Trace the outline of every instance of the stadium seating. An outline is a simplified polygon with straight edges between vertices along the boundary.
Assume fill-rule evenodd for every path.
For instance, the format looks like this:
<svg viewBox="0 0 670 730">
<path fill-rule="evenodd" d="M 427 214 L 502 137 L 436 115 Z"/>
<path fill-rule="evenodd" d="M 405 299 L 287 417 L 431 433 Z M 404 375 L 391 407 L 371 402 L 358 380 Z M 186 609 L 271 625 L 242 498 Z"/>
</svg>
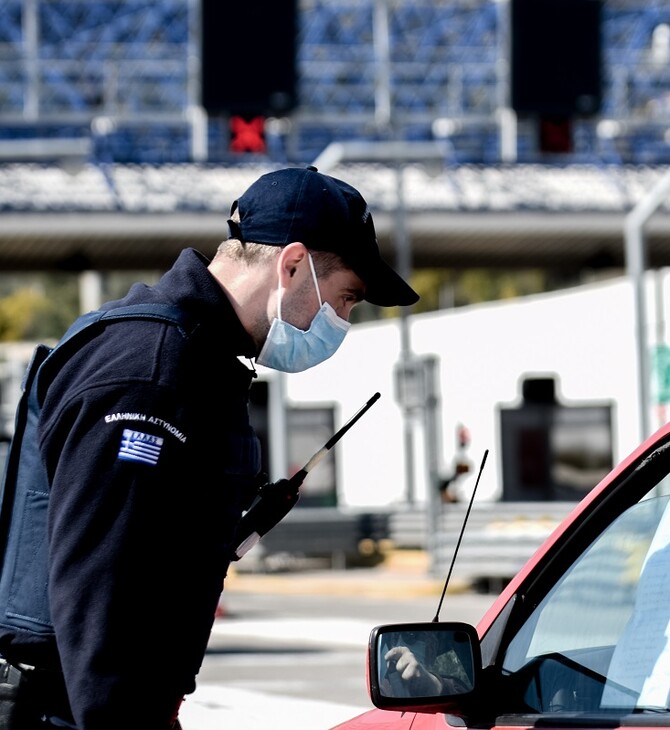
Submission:
<svg viewBox="0 0 670 730">
<path fill-rule="evenodd" d="M 450 120 L 450 163 L 494 163 L 501 158 L 497 110 L 505 96 L 500 60 L 504 57 L 507 2 L 489 0 L 299 0 L 296 48 L 299 105 L 285 131 L 268 139 L 267 156 L 276 161 L 310 161 L 332 140 L 389 138 L 427 140 L 435 135 L 435 120 Z M 192 0 L 33 0 L 3 0 L 0 11 L 0 139 L 89 139 L 94 162 L 178 163 L 192 160 L 190 110 L 198 98 L 198 80 L 190 62 L 197 49 L 197 21 Z M 666 130 L 670 116 L 670 4 L 661 0 L 603 0 L 603 103 L 598 117 L 574 119 L 572 151 L 559 162 L 666 164 L 670 158 L 670 141 Z M 377 9 L 387 7 L 391 119 L 380 119 L 378 112 L 379 74 Z M 240 161 L 240 154 L 230 152 L 226 119 L 208 119 L 208 160 L 221 163 Z M 518 120 L 518 154 L 521 162 L 553 162 L 539 152 L 530 119 Z M 239 59 L 232 59 L 223 73 L 240 73 Z M 603 119 L 617 124 L 602 127 Z"/>
</svg>

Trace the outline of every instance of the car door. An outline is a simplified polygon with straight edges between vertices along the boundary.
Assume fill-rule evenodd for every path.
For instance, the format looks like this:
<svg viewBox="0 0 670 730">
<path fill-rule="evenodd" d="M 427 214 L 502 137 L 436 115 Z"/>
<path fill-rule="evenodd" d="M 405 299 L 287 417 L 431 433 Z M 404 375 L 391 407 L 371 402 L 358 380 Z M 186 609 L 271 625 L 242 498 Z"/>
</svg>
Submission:
<svg viewBox="0 0 670 730">
<path fill-rule="evenodd" d="M 491 710 L 483 711 L 495 725 L 570 725 L 570 720 L 600 727 L 650 723 L 670 722 L 667 710 L 670 687 L 670 657 L 667 642 L 670 623 L 670 450 L 668 429 L 664 429 L 600 484 L 573 513 L 558 532 L 501 597 L 498 613 L 487 628 L 485 616 L 481 629 L 483 662 L 488 677 L 484 685 L 491 688 Z"/>
<path fill-rule="evenodd" d="M 391 730 L 408 728 L 408 715 L 412 730 L 435 730 L 444 726 L 500 728 L 597 728 L 670 726 L 670 479 L 670 427 L 665 427 L 641 446 L 606 477 L 572 512 L 503 592 L 477 627 L 483 665 L 474 694 L 459 706 L 458 697 L 443 698 L 444 712 L 434 710 L 438 697 L 413 700 L 412 712 L 398 713 L 396 722 L 388 718 L 389 712 L 374 711 L 340 727 L 350 729 L 375 726 Z"/>
</svg>

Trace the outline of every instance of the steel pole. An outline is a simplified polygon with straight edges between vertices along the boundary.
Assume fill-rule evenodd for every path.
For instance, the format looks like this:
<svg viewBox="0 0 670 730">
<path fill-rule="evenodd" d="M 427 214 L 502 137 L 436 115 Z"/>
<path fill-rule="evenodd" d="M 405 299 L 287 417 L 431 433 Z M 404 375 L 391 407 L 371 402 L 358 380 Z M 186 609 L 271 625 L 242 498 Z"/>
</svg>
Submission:
<svg viewBox="0 0 670 730">
<path fill-rule="evenodd" d="M 626 271 L 633 287 L 634 298 L 635 329 L 638 372 L 638 392 L 640 416 L 640 441 L 650 435 L 650 367 L 645 288 L 644 283 L 644 275 L 646 264 L 646 248 L 643 228 L 646 223 L 670 193 L 670 171 L 667 171 L 656 184 L 636 205 L 626 216 L 624 226 Z"/>
</svg>

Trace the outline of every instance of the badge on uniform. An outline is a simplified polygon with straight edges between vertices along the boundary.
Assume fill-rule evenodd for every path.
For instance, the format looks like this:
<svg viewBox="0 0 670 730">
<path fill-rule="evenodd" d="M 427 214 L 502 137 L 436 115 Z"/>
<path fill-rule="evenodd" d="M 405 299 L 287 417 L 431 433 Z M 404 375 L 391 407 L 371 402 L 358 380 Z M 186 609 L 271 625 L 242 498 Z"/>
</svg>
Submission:
<svg viewBox="0 0 670 730">
<path fill-rule="evenodd" d="M 164 440 L 163 438 L 130 429 L 124 429 L 119 450 L 117 457 L 122 460 L 137 462 L 148 464 L 153 466 L 157 464 L 160 453 Z"/>
</svg>

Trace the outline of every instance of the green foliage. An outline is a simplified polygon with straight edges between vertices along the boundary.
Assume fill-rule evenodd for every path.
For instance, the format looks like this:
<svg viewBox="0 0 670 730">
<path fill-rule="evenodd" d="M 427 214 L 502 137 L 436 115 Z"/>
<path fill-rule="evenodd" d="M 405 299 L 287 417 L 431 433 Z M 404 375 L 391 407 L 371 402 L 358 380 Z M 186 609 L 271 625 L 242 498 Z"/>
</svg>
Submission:
<svg viewBox="0 0 670 730">
<path fill-rule="evenodd" d="M 418 271 L 413 275 L 412 282 L 415 289 L 421 296 L 421 300 L 416 306 L 416 312 L 425 312 L 486 302 L 510 299 L 545 291 L 549 288 L 544 272 L 533 270 L 518 271 L 491 269 L 470 269 L 461 271 L 446 269 L 428 269 Z"/>
<path fill-rule="evenodd" d="M 3 282 L 2 290 L 6 294 L 0 298 L 0 341 L 41 341 L 58 339 L 78 313 L 78 290 L 76 278 L 64 275 L 50 275 L 36 278 L 16 278 L 9 282 Z"/>
<path fill-rule="evenodd" d="M 463 270 L 441 269 L 423 269 L 412 272 L 411 285 L 420 296 L 420 300 L 410 311 L 415 314 L 480 303 L 514 298 L 544 291 L 550 288 L 544 272 L 536 270 L 521 270 L 473 269 Z M 386 308 L 376 307 L 363 303 L 353 310 L 352 322 L 399 317 L 398 307 Z"/>
<path fill-rule="evenodd" d="M 0 341 L 9 341 L 29 339 L 29 334 L 33 329 L 35 324 L 40 318 L 41 313 L 46 309 L 46 301 L 43 296 L 31 289 L 20 289 L 12 294 L 0 300 Z"/>
<path fill-rule="evenodd" d="M 20 275 L 0 276 L 0 341 L 58 339 L 79 313 L 79 294 L 77 275 L 62 273 Z M 533 270 L 514 271 L 510 270 L 484 269 L 454 270 L 450 269 L 421 269 L 412 273 L 411 283 L 422 299 L 410 309 L 415 314 L 490 301 L 508 299 L 544 291 L 551 287 L 544 272 Z M 135 281 L 142 281 L 151 284 L 159 278 L 159 272 L 108 272 L 104 278 L 104 300 L 121 298 Z M 379 307 L 363 302 L 352 311 L 352 323 L 400 317 L 400 307 Z"/>
</svg>

